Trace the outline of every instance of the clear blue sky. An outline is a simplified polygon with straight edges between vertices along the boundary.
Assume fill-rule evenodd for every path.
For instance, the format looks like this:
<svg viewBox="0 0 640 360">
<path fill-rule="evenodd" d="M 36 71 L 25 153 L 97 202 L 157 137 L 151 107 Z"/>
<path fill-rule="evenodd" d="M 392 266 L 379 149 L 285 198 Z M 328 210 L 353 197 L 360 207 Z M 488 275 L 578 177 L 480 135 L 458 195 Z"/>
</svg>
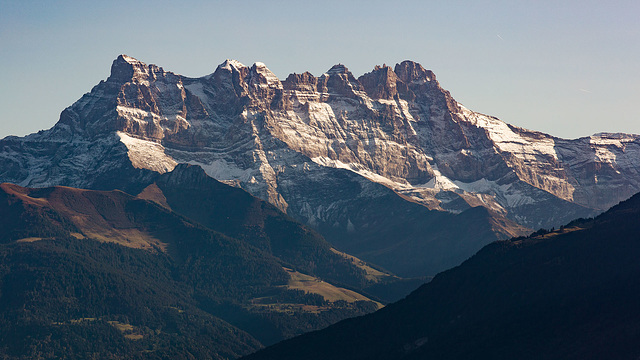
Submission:
<svg viewBox="0 0 640 360">
<path fill-rule="evenodd" d="M 261 60 L 281 79 L 290 73 L 308 71 L 318 76 L 336 63 L 346 64 L 356 77 L 383 63 L 391 65 L 406 59 L 411 59 L 434 71 L 441 84 L 460 102 L 472 110 L 496 116 L 508 123 L 573 139 L 602 131 L 640 133 L 640 1 L 314 1 L 99 1 L 66 1 L 0 0 L 0 136 L 25 134 L 51 127 L 58 119 L 60 112 L 108 76 L 111 63 L 119 54 L 124 53 L 174 72 L 193 77 L 209 74 L 228 57 L 249 65 Z"/>
</svg>

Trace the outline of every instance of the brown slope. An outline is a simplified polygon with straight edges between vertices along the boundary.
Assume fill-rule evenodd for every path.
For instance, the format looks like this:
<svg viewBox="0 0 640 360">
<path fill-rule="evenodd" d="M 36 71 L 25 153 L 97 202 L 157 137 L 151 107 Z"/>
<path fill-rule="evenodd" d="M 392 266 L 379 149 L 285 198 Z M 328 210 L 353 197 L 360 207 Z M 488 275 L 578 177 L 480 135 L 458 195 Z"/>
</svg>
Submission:
<svg viewBox="0 0 640 360">
<path fill-rule="evenodd" d="M 76 237 L 81 238 L 90 238 L 107 242 L 113 242 L 127 247 L 153 250 L 165 251 L 167 246 L 167 239 L 161 240 L 151 232 L 161 232 L 162 228 L 152 227 L 149 220 L 141 222 L 129 213 L 130 202 L 140 201 L 120 191 L 98 191 L 84 190 L 66 187 L 58 187 L 38 189 L 24 188 L 16 185 L 4 183 L 0 187 L 3 192 L 2 196 L 9 202 L 22 207 L 22 214 L 18 217 L 32 217 L 43 216 L 51 222 L 51 226 L 62 232 L 66 231 Z M 25 238 L 30 238 L 26 224 L 15 223 L 6 225 L 9 232 L 23 233 Z M 168 213 L 161 210 L 157 213 Z M 34 235 L 47 235 L 45 234 L 30 234 Z M 15 238 L 9 240 L 22 240 Z"/>
<path fill-rule="evenodd" d="M 0 194 L 1 242 L 24 242 L 73 237 L 89 242 L 93 239 L 138 249 L 149 250 L 159 256 L 168 257 L 178 282 L 192 287 L 194 300 L 204 310 L 248 332 L 262 343 L 267 344 L 333 323 L 341 319 L 376 310 L 379 305 L 362 296 L 311 277 L 307 272 L 287 272 L 281 265 L 291 263 L 273 256 L 269 248 L 260 249 L 252 244 L 260 244 L 257 234 L 232 232 L 233 228 L 225 227 L 226 234 L 243 235 L 240 240 L 212 230 L 150 201 L 134 197 L 120 191 L 94 191 L 61 187 L 30 189 L 10 184 L 2 184 Z M 264 222 L 275 228 L 265 234 L 277 235 L 288 241 L 291 248 L 299 250 L 309 245 L 309 239 L 294 236 L 289 230 L 298 226 L 300 231 L 314 233 L 286 217 L 277 223 L 267 218 Z M 358 274 L 363 272 L 346 260 L 332 253 L 329 246 L 325 252 L 349 271 Z M 263 203 L 240 190 L 219 184 L 223 187 L 221 197 L 229 189 L 239 192 L 232 196 L 247 197 L 258 203 Z M 215 206 L 221 209 L 243 207 L 237 201 L 220 203 Z M 151 195 L 152 189 L 156 200 L 161 198 L 159 188 L 153 186 L 144 194 Z M 270 214 L 276 218 L 284 216 L 277 211 Z M 284 224 L 282 234 L 277 233 L 280 224 Z M 337 264 L 332 270 L 340 271 L 341 267 Z M 319 264 L 330 268 L 331 262 Z M 304 260 L 296 268 L 304 268 Z M 321 247 L 329 245 L 322 241 Z"/>
<path fill-rule="evenodd" d="M 215 270 L 227 272 L 239 282 L 227 284 L 235 289 L 242 284 L 285 284 L 288 277 L 275 257 L 246 243 L 203 227 L 150 201 L 139 199 L 120 191 L 98 191 L 59 187 L 32 189 L 10 184 L 2 184 L 0 195 L 0 213 L 7 215 L 2 222 L 2 242 L 69 237 L 86 238 L 159 253 L 166 253 L 177 263 L 188 262 L 195 258 L 204 257 L 205 261 L 213 261 L 219 265 L 226 264 L 226 269 L 219 268 Z M 258 275 L 252 272 L 261 267 L 265 273 Z M 248 264 L 254 264 L 249 268 L 243 268 Z M 220 289 L 224 292 L 230 289 Z"/>
</svg>

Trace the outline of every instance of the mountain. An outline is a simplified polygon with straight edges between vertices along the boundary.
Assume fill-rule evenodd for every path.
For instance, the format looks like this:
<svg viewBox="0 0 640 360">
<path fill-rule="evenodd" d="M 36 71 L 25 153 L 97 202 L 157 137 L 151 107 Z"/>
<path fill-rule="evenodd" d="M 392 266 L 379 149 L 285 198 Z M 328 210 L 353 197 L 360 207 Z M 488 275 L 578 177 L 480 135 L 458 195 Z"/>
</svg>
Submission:
<svg viewBox="0 0 640 360">
<path fill-rule="evenodd" d="M 200 164 L 210 177 L 242 188 L 319 231 L 337 248 L 405 276 L 431 275 L 455 265 L 489 242 L 524 234 L 531 228 L 558 226 L 574 218 L 593 216 L 640 189 L 640 138 L 633 134 L 600 134 L 570 141 L 512 126 L 497 119 L 467 110 L 440 87 L 433 73 L 415 62 L 405 61 L 394 67 L 382 66 L 356 79 L 344 65 L 336 65 L 318 78 L 308 73 L 290 75 L 282 82 L 261 62 L 249 67 L 229 59 L 211 74 L 200 78 L 187 78 L 123 55 L 114 60 L 110 76 L 62 113 L 54 128 L 21 138 L 11 137 L 0 140 L 0 180 L 30 187 L 59 185 L 104 190 L 118 189 L 138 194 L 158 173 L 169 172 L 179 163 Z M 461 231 L 458 219 L 473 218 L 480 228 Z M 399 259 L 409 254 L 416 258 L 405 265 Z M 442 249 L 453 255 L 447 260 L 441 259 Z M 379 232 L 378 223 L 385 222 L 384 229 L 402 229 Z M 426 228 L 425 223 L 438 224 L 438 229 Z M 489 210 L 483 213 L 474 208 L 480 206 Z M 403 220 L 406 212 L 412 221 Z M 443 211 L 460 217 L 442 215 Z"/>
<path fill-rule="evenodd" d="M 288 340 L 246 357 L 247 360 L 270 359 L 386 359 L 637 359 L 640 354 L 640 262 L 640 193 L 593 219 L 575 221 L 555 231 L 541 231 L 530 237 L 497 242 L 486 246 L 474 256 L 456 268 L 443 272 L 404 299 L 370 315 L 343 321 L 328 328 Z"/>
<path fill-rule="evenodd" d="M 179 164 L 173 171 L 159 175 L 137 197 L 153 201 L 208 228 L 242 240 L 273 254 L 290 266 L 309 274 L 373 294 L 384 301 L 397 300 L 398 294 L 403 297 L 426 280 L 421 277 L 403 279 L 335 249 L 315 231 L 303 226 L 268 203 L 252 196 L 243 190 L 226 185 L 210 177 L 198 166 Z M 399 287 L 405 290 L 388 293 L 386 288 Z M 424 266 L 424 261 L 416 260 L 414 266 Z M 410 266 L 410 260 L 408 256 L 405 262 Z M 386 229 L 389 233 L 395 229 Z"/>
<path fill-rule="evenodd" d="M 153 183 L 145 188 L 138 196 L 155 202 L 210 229 L 220 232 L 274 255 L 288 266 L 309 274 L 357 288 L 364 288 L 370 281 L 375 282 L 394 276 L 382 274 L 378 277 L 368 279 L 365 271 L 355 266 L 352 261 L 335 251 L 328 242 L 317 233 L 284 214 L 274 206 L 251 195 L 241 189 L 230 187 L 210 177 L 198 166 L 180 164 L 173 171 L 158 176 Z"/>
<path fill-rule="evenodd" d="M 471 254 L 486 243 L 499 239 L 498 229 L 509 229 L 502 236 L 516 236 L 522 228 L 511 224 L 495 223 L 489 210 L 478 207 L 467 210 L 460 214 L 452 214 L 440 211 L 431 211 L 418 204 L 408 202 L 387 188 L 374 184 L 343 171 L 333 176 L 333 185 L 319 181 L 309 187 L 317 190 L 308 195 L 304 201 L 319 206 L 330 197 L 354 222 L 371 224 L 359 231 L 344 232 L 325 223 L 317 224 L 319 229 L 334 245 L 350 254 L 362 255 L 375 264 L 407 276 L 418 277 L 462 262 Z M 295 238 L 297 242 L 293 243 L 288 239 L 300 229 L 299 224 L 281 213 L 277 208 L 257 199 L 240 189 L 231 188 L 206 175 L 199 166 L 180 164 L 171 172 L 160 175 L 138 196 L 152 200 L 159 194 L 161 199 L 153 201 L 165 204 L 174 211 L 210 228 L 240 239 L 252 239 L 252 245 L 265 249 L 282 259 L 293 263 L 308 272 L 357 288 L 367 287 L 372 283 L 356 274 L 349 275 L 354 269 L 345 267 L 338 256 L 327 257 L 326 251 L 332 247 L 315 233 L 306 231 Z M 368 196 L 351 199 L 341 191 L 334 191 L 339 185 L 347 193 L 366 192 Z M 298 239 L 313 236 L 313 246 Z M 298 258 L 312 264 L 313 268 L 305 268 Z M 392 279 L 376 277 L 375 281 L 387 282 Z M 415 224 L 407 229 L 402 227 L 405 222 Z M 400 245 L 396 239 L 406 239 Z M 461 222 L 465 223 L 465 227 L 456 226 Z M 428 258 L 423 257 L 424 253 L 431 254 Z M 323 251 L 314 250 L 318 245 Z"/>
<path fill-rule="evenodd" d="M 331 284 L 339 280 L 359 284 L 383 282 L 394 277 L 383 272 L 371 277 L 364 265 L 356 266 L 356 261 L 332 250 L 329 244 L 318 234 L 243 191 L 216 182 L 194 166 L 179 166 L 171 173 L 165 174 L 137 197 L 118 191 L 99 191 L 62 187 L 32 189 L 6 183 L 0 185 L 0 289 L 0 355 L 11 358 L 58 357 L 97 358 L 234 358 L 286 338 L 331 324 L 341 319 L 370 312 L 381 305 L 355 291 Z M 180 198 L 171 184 L 177 176 L 185 188 L 183 192 L 188 199 L 188 179 L 210 181 L 219 186 L 203 197 L 213 206 L 212 200 L 233 201 L 213 209 L 212 213 L 225 219 L 242 214 L 234 223 L 208 221 L 214 230 L 171 210 L 170 206 L 181 208 Z M 95 341 L 95 346 L 82 345 Z"/>
</svg>

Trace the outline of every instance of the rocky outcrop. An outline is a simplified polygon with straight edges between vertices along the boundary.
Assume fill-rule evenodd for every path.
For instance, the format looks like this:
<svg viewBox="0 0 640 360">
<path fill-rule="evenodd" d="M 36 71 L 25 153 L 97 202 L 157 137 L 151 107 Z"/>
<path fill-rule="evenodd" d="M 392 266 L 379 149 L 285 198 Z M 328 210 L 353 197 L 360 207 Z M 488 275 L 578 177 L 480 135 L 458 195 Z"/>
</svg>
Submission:
<svg viewBox="0 0 640 360">
<path fill-rule="evenodd" d="M 434 74 L 417 63 L 406 60 L 393 68 L 383 65 L 356 79 L 343 64 L 336 65 L 318 77 L 309 73 L 293 74 L 282 82 L 261 62 L 248 67 L 234 60 L 224 61 L 212 74 L 199 78 L 187 78 L 123 55 L 114 60 L 110 76 L 62 113 L 58 124 L 51 129 L 22 138 L 6 138 L 0 142 L 0 179 L 26 186 L 68 185 L 93 188 L 114 168 L 144 169 L 156 172 L 168 172 L 178 163 L 199 164 L 213 178 L 239 186 L 298 218 L 312 221 L 308 214 L 327 212 L 331 204 L 316 204 L 319 208 L 309 209 L 303 205 L 304 193 L 294 194 L 291 189 L 306 176 L 330 176 L 314 169 L 344 169 L 389 188 L 409 201 L 434 209 L 458 213 L 479 205 L 530 228 L 558 226 L 576 217 L 591 216 L 640 190 L 640 138 L 633 134 L 599 134 L 586 138 L 567 140 L 509 125 L 496 118 L 469 111 L 440 86 Z"/>
</svg>

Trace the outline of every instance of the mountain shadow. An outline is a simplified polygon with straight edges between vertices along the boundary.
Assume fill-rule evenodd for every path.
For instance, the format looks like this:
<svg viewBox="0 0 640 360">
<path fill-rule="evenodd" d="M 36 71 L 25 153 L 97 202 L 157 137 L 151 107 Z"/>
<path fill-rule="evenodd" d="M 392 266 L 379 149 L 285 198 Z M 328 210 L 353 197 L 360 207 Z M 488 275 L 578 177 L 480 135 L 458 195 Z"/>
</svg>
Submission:
<svg viewBox="0 0 640 360">
<path fill-rule="evenodd" d="M 343 321 L 328 328 L 288 340 L 246 357 L 247 360 L 262 359 L 471 359 L 637 359 L 640 353 L 640 261 L 640 193 L 593 219 L 575 221 L 555 231 L 539 231 L 530 237 L 492 243 L 458 267 L 442 273 L 404 299 L 370 315 Z"/>
</svg>

